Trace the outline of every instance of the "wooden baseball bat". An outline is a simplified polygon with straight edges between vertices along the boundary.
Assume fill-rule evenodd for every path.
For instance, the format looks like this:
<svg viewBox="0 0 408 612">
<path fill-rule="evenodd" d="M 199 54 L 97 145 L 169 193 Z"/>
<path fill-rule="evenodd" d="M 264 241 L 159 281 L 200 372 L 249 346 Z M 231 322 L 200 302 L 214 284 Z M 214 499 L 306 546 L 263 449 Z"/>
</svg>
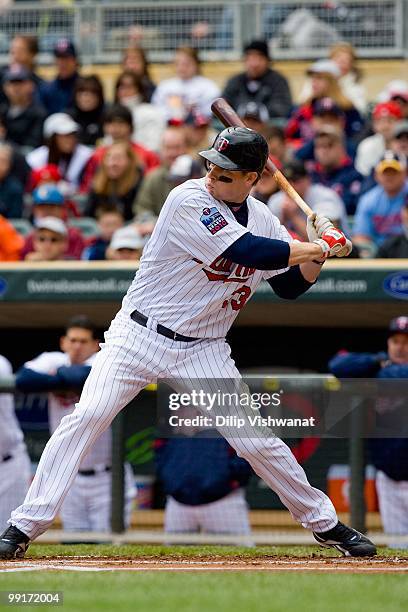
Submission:
<svg viewBox="0 0 408 612">
<path fill-rule="evenodd" d="M 301 209 L 307 216 L 311 215 L 313 211 L 288 181 L 282 173 L 269 157 L 266 164 L 266 169 L 272 173 L 278 185 Z M 247 127 L 243 121 L 227 102 L 224 98 L 218 98 L 211 104 L 211 109 L 214 115 L 227 127 Z"/>
</svg>

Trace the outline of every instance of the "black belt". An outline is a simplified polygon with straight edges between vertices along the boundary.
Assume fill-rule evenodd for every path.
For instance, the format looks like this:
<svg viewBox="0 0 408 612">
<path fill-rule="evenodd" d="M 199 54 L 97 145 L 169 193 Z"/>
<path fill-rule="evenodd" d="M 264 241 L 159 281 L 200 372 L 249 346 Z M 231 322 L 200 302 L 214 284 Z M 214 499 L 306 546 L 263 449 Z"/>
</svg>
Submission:
<svg viewBox="0 0 408 612">
<path fill-rule="evenodd" d="M 164 326 L 157 323 L 156 332 L 170 339 L 177 341 L 189 342 L 199 340 L 199 338 L 189 337 L 183 335 L 173 331 Z M 130 314 L 131 319 L 144 327 L 147 327 L 148 317 L 147 317 L 136 310 Z"/>
<path fill-rule="evenodd" d="M 99 470 L 89 469 L 91 470 L 79 470 L 78 473 L 79 474 L 83 476 L 93 476 L 100 473 L 109 472 L 111 471 L 111 467 L 109 466 L 105 466 L 103 469 Z"/>
<path fill-rule="evenodd" d="M 7 455 L 6 455 L 2 457 L 1 458 L 1 462 L 6 462 L 12 459 L 13 457 L 13 456 L 9 454 Z"/>
</svg>

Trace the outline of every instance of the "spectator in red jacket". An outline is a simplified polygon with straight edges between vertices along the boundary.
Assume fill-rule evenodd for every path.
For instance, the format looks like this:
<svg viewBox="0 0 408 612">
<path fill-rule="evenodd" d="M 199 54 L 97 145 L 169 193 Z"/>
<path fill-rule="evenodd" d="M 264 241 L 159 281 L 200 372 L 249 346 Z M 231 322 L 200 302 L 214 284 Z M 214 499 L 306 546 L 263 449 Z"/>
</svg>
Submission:
<svg viewBox="0 0 408 612">
<path fill-rule="evenodd" d="M 112 144 L 121 141 L 130 142 L 135 153 L 142 163 L 143 167 L 143 172 L 147 173 L 151 170 L 160 165 L 160 160 L 157 154 L 150 150 L 132 141 L 132 135 L 134 131 L 133 121 L 131 111 L 127 108 L 118 104 L 111 107 L 106 113 L 104 118 L 103 129 L 105 136 L 105 144 L 97 148 L 88 162 L 84 174 L 80 189 L 81 193 L 88 193 L 96 171 L 101 162 L 104 157 L 107 147 Z"/>
</svg>

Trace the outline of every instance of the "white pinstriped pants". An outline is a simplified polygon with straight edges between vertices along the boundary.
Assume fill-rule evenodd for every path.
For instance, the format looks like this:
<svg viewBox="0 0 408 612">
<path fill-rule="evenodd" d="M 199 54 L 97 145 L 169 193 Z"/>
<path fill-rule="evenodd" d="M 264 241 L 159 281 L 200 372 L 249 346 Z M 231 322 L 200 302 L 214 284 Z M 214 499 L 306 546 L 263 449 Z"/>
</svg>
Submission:
<svg viewBox="0 0 408 612">
<path fill-rule="evenodd" d="M 408 481 L 396 481 L 390 478 L 382 471 L 378 471 L 376 477 L 376 484 L 382 523 L 385 533 L 391 535 L 408 535 Z M 399 548 L 401 547 L 408 548 L 408 544 L 402 547 L 401 543 L 389 541 L 389 546 Z"/>
<path fill-rule="evenodd" d="M 251 531 L 244 489 L 240 488 L 213 502 L 193 506 L 180 503 L 169 495 L 166 500 L 164 527 L 166 533 L 193 533 L 201 531 L 205 533 L 220 534 L 249 535 Z"/>
<path fill-rule="evenodd" d="M 10 522 L 33 539 L 43 533 L 51 524 L 76 475 L 82 458 L 101 433 L 110 425 L 116 414 L 136 396 L 147 384 L 160 378 L 175 379 L 198 379 L 205 381 L 218 378 L 239 379 L 240 375 L 230 355 L 230 348 L 224 339 L 200 340 L 188 343 L 174 341 L 136 324 L 125 312 L 119 311 L 105 336 L 105 343 L 97 355 L 78 403 L 73 413 L 64 417 L 45 448 L 34 479 L 23 504 L 12 513 Z M 303 470 L 286 444 L 276 437 L 265 437 L 264 431 L 252 429 L 238 438 L 236 429 L 222 434 L 239 455 L 247 460 L 258 475 L 276 492 L 295 520 L 307 528 L 317 531 L 325 531 L 335 526 L 337 522 L 336 512 L 329 498 L 323 493 L 310 485 Z"/>
<path fill-rule="evenodd" d="M 67 531 L 82 531 L 111 532 L 111 518 L 112 496 L 111 491 L 112 473 L 107 471 L 88 476 L 77 474 L 60 508 L 60 513 L 63 529 Z M 130 464 L 125 463 L 124 494 L 124 523 L 127 529 L 130 525 L 132 504 L 135 495 L 134 478 Z"/>
<path fill-rule="evenodd" d="M 18 448 L 10 452 L 12 458 L 6 462 L 0 462 L 0 531 L 4 529 L 10 516 L 10 512 L 19 504 L 23 501 L 29 487 L 31 475 L 31 462 L 24 444 Z M 6 422 L 1 425 L 7 427 Z"/>
</svg>

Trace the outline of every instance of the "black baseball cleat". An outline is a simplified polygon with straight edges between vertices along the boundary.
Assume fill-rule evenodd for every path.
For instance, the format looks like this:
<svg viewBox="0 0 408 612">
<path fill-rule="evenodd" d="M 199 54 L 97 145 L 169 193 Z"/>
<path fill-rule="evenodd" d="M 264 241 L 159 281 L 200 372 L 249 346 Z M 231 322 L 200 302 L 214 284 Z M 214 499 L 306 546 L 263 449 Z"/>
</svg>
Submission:
<svg viewBox="0 0 408 612">
<path fill-rule="evenodd" d="M 335 548 L 341 552 L 346 556 L 357 557 L 364 557 L 373 556 L 377 554 L 376 546 L 365 536 L 356 530 L 345 525 L 339 521 L 335 527 L 328 531 L 317 533 L 313 532 L 314 538 L 322 547 Z"/>
<path fill-rule="evenodd" d="M 14 526 L 9 526 L 6 530 L 0 537 L 0 559 L 5 559 L 24 558 L 25 553 L 28 548 L 30 540 L 28 536 Z"/>
</svg>

